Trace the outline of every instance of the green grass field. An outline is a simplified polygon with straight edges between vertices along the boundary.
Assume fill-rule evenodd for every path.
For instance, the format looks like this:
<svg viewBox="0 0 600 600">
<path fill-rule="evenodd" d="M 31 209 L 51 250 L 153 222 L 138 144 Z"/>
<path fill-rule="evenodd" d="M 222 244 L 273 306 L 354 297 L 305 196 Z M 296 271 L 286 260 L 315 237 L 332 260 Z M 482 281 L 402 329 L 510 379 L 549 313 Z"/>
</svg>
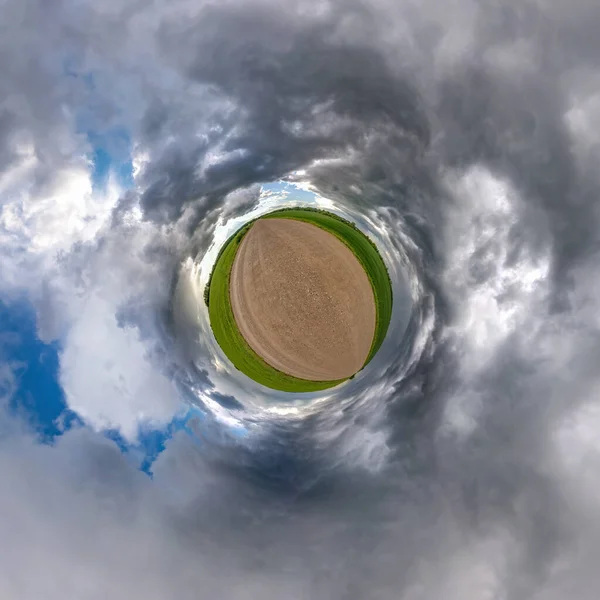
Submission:
<svg viewBox="0 0 600 600">
<path fill-rule="evenodd" d="M 211 326 L 216 339 L 224 352 L 236 368 L 259 383 L 273 389 L 289 392 L 308 392 L 322 390 L 336 386 L 345 380 L 317 382 L 304 380 L 287 375 L 271 367 L 250 348 L 237 328 L 229 298 L 229 278 L 236 252 L 240 242 L 253 223 L 251 221 L 234 234 L 223 247 L 216 261 L 205 291 L 205 300 L 208 306 Z M 373 342 L 365 365 L 371 360 L 383 342 L 391 320 L 392 302 L 392 290 L 389 275 L 382 259 L 373 242 L 362 233 L 351 223 L 331 213 L 314 209 L 297 208 L 293 209 L 281 209 L 259 218 L 288 218 L 309 222 L 326 230 L 333 234 L 351 249 L 365 269 L 373 289 L 376 307 L 376 327 Z"/>
</svg>

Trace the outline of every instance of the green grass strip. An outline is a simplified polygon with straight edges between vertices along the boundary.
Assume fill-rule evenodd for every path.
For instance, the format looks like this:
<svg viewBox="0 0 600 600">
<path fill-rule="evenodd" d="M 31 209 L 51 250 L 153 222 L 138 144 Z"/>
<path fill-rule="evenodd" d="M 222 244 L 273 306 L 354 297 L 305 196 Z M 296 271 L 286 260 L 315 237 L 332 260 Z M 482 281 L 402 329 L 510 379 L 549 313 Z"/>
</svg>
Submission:
<svg viewBox="0 0 600 600">
<path fill-rule="evenodd" d="M 336 386 L 344 380 L 318 382 L 300 379 L 286 374 L 274 368 L 264 361 L 247 343 L 240 332 L 235 321 L 230 301 L 229 284 L 230 275 L 234 259 L 240 242 L 250 227 L 252 223 L 247 224 L 227 241 L 215 264 L 208 287 L 208 303 L 210 322 L 215 337 L 221 348 L 237 369 L 257 382 L 270 388 L 287 392 L 309 392 L 322 390 Z"/>
<path fill-rule="evenodd" d="M 336 386 L 345 380 L 316 382 L 297 378 L 277 370 L 264 361 L 247 343 L 237 327 L 230 302 L 229 283 L 232 266 L 240 242 L 255 221 L 251 221 L 231 236 L 220 251 L 205 290 L 204 299 L 208 306 L 211 326 L 217 342 L 236 368 L 259 383 L 273 389 L 289 392 L 308 392 L 322 390 Z M 364 268 L 372 285 L 376 308 L 376 327 L 373 342 L 365 365 L 371 360 L 383 342 L 391 320 L 392 300 L 391 282 L 385 265 L 374 243 L 351 223 L 331 213 L 315 209 L 280 209 L 259 218 L 290 218 L 311 223 L 333 234 L 350 248 Z"/>
</svg>

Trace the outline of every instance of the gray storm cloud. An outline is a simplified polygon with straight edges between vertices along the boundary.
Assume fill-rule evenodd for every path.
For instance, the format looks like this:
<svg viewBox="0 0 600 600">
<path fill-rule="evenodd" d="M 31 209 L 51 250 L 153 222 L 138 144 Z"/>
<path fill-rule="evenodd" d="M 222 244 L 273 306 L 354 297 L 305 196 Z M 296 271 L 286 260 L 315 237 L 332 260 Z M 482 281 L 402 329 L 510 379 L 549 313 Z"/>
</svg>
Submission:
<svg viewBox="0 0 600 600">
<path fill-rule="evenodd" d="M 2 559 L 0 590 L 6 600 L 49 598 L 262 598 L 403 599 L 596 599 L 600 582 L 594 558 L 600 539 L 599 270 L 599 226 L 600 8 L 594 1 L 496 2 L 258 2 L 6 1 L 0 5 L 0 105 L 1 291 L 9 298 L 25 293 L 38 309 L 40 336 L 62 341 L 61 380 L 71 406 L 94 426 L 66 432 L 53 446 L 42 446 L 15 416 L 3 415 L 0 445 Z M 293 420 L 281 414 L 245 420 L 237 397 L 217 388 L 201 365 L 189 370 L 162 324 L 180 260 L 205 253 L 219 221 L 237 217 L 258 206 L 260 184 L 281 179 L 307 183 L 341 209 L 368 216 L 416 290 L 406 337 L 395 331 L 373 370 L 321 410 Z M 149 479 L 95 430 L 112 425 L 133 436 L 140 414 L 157 423 L 167 421 L 180 404 L 182 373 L 241 419 L 253 435 L 240 439 L 211 418 L 197 425 L 199 443 L 181 432 L 168 443 Z M 101 129 L 124 127 L 131 134 L 135 171 L 132 189 L 114 188 L 101 202 L 85 201 L 88 144 L 77 119 Z M 8 400 L 16 377 L 10 364 L 3 370 L 0 390 Z M 73 73 L 93 73 L 93 92 Z"/>
</svg>

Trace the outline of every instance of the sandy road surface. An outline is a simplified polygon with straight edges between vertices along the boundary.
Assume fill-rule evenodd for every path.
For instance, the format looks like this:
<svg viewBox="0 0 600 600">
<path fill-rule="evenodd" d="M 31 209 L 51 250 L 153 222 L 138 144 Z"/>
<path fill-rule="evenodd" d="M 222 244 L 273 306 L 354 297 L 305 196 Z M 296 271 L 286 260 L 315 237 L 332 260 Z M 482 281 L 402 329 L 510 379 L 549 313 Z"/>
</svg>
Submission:
<svg viewBox="0 0 600 600">
<path fill-rule="evenodd" d="M 374 335 L 376 314 L 372 288 L 364 269 L 349 248 L 330 233 L 309 223 L 283 218 L 257 220 L 242 240 L 232 267 L 230 283 L 230 295 L 233 312 L 240 331 L 252 349 L 273 367 L 295 377 L 316 381 L 338 380 L 348 377 L 360 370 L 368 355 Z"/>
</svg>

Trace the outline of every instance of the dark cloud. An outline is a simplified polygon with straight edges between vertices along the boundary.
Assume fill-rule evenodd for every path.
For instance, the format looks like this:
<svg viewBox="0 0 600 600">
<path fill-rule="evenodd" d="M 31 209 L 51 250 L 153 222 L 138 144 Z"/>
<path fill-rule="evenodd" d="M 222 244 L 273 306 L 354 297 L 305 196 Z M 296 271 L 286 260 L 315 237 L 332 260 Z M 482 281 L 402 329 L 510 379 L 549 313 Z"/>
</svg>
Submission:
<svg viewBox="0 0 600 600">
<path fill-rule="evenodd" d="M 600 10 L 594 2 L 455 2 L 452 6 L 433 0 L 418 4 L 293 2 L 284 10 L 268 2 L 139 4 L 56 2 L 53 12 L 39 4 L 8 2 L 1 60 L 0 175 L 15 166 L 18 135 L 34 140 L 41 167 L 31 178 L 37 184 L 84 147 L 75 133 L 64 144 L 53 141 L 54 132 L 76 128 L 67 116 L 86 94 L 60 69 L 64 55 L 75 51 L 81 67 L 99 71 L 98 105 L 85 107 L 99 123 L 122 123 L 129 129 L 140 166 L 135 188 L 123 197 L 95 240 L 72 247 L 59 261 L 80 295 L 93 283 L 99 299 L 119 297 L 106 311 L 121 336 L 135 331 L 156 372 L 166 370 L 193 402 L 192 383 L 223 409 L 197 418 L 192 435 L 178 434 L 155 464 L 153 481 L 146 478 L 105 440 L 87 431 L 70 432 L 52 448 L 38 447 L 22 431 L 0 449 L 6 539 L 12 547 L 0 581 L 6 598 L 71 597 L 168 597 L 389 599 L 595 598 L 598 580 L 591 556 L 598 542 L 598 356 L 598 175 L 599 47 Z M 197 341 L 195 330 L 162 333 L 153 321 L 168 302 L 171 279 L 182 257 L 203 255 L 219 220 L 237 218 L 258 205 L 260 182 L 283 178 L 308 180 L 338 206 L 363 213 L 379 228 L 395 267 L 406 269 L 415 293 L 407 331 L 396 323 L 373 369 L 320 409 L 299 417 L 246 411 L 245 398 L 217 387 L 202 364 L 185 373 L 167 335 L 185 337 L 187 363 Z M 47 313 L 64 312 L 69 301 L 47 285 Z M 222 415 L 240 420 L 235 435 L 220 423 Z M 38 39 L 43 17 L 51 20 L 48 39 Z M 8 371 L 2 373 L 2 391 L 8 396 L 12 380 Z M 138 201 L 146 220 L 129 222 Z M 100 302 L 90 318 L 106 317 Z M 132 385 L 151 376 L 142 368 Z M 41 564 L 55 577 L 49 587 Z M 135 354 L 127 348 L 120 357 L 123 362 Z M 95 339 L 83 329 L 78 340 Z"/>
<path fill-rule="evenodd" d="M 225 193 L 254 184 L 277 179 L 318 159 L 344 154 L 353 148 L 363 149 L 371 132 L 392 136 L 400 143 L 416 140 L 421 147 L 428 144 L 428 125 L 420 106 L 418 94 L 408 81 L 394 77 L 384 59 L 375 49 L 360 43 L 341 43 L 331 39 L 336 29 L 337 12 L 325 19 L 312 22 L 275 16 L 270 7 L 220 7 L 208 6 L 193 24 L 187 19 L 165 25 L 161 31 L 161 44 L 171 62 L 193 81 L 217 91 L 232 106 L 229 112 L 221 115 L 201 142 L 182 151 L 182 139 L 162 154 L 158 164 L 153 166 L 152 183 L 143 195 L 142 204 L 151 214 L 158 209 L 177 212 L 187 202 L 203 196 L 220 203 Z M 166 128 L 169 110 L 163 105 L 152 104 L 143 120 L 144 132 Z M 209 151 L 215 151 L 218 142 L 224 158 L 215 164 L 208 165 L 200 176 L 200 168 Z"/>
</svg>

